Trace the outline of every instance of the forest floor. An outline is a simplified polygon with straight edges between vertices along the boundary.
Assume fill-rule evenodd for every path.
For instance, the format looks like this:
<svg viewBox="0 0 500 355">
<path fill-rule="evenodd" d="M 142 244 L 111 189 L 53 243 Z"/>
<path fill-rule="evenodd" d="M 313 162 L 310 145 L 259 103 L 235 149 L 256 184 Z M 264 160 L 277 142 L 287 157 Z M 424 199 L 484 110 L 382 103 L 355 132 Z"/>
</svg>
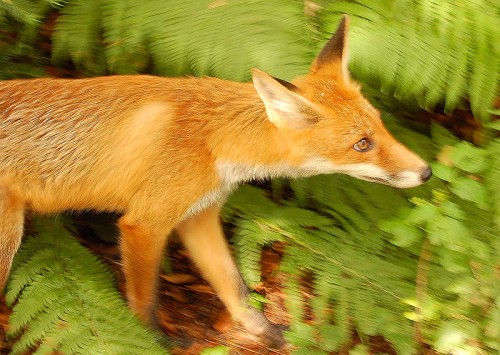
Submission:
<svg viewBox="0 0 500 355">
<path fill-rule="evenodd" d="M 212 287 L 202 278 L 183 247 L 174 237 L 170 242 L 168 255 L 172 269 L 172 273 L 162 273 L 159 288 L 159 304 L 157 315 L 159 326 L 171 341 L 173 345 L 171 351 L 174 355 L 179 354 L 198 354 L 205 348 L 224 345 L 230 349 L 232 354 L 289 354 L 288 350 L 273 351 L 265 346 L 257 337 L 250 334 L 233 322 Z M 262 263 L 263 277 L 264 281 L 258 290 L 270 301 L 266 306 L 265 315 L 274 323 L 286 326 L 288 321 L 284 306 L 284 298 L 280 284 L 280 276 L 274 272 L 279 264 L 280 257 L 279 253 L 271 249 L 266 249 L 263 253 Z M 97 238 L 91 231 L 89 237 L 79 236 L 80 241 L 96 254 L 100 255 L 115 273 L 118 289 L 124 294 L 124 279 L 121 269 L 118 244 Z M 0 297 L 0 354 L 8 354 L 13 343 L 12 339 L 6 339 L 5 335 L 8 328 L 8 319 L 11 312 L 5 303 L 5 298 Z"/>
<path fill-rule="evenodd" d="M 232 321 L 228 313 L 210 285 L 202 278 L 183 247 L 173 236 L 167 253 L 173 272 L 166 274 L 162 272 L 159 288 L 159 305 L 157 315 L 160 328 L 173 343 L 171 351 L 174 355 L 184 355 L 199 354 L 203 349 L 222 345 L 228 347 L 231 354 L 290 354 L 291 346 L 283 350 L 273 350 L 266 347 L 259 338 L 248 333 L 240 326 Z M 256 290 L 268 300 L 263 311 L 270 321 L 285 328 L 288 324 L 288 317 L 284 303 L 285 297 L 282 286 L 283 274 L 278 271 L 281 255 L 282 245 L 277 244 L 263 250 L 261 262 L 262 274 L 262 282 Z M 101 256 L 114 272 L 118 288 L 123 294 L 124 288 L 124 279 L 121 269 L 119 250 L 116 242 L 102 241 L 91 228 L 79 226 L 79 240 L 92 251 Z M 14 340 L 5 338 L 8 327 L 8 319 L 11 312 L 2 296 L 0 300 L 0 354 L 8 354 Z M 389 344 L 381 338 L 370 339 L 371 354 L 382 353 L 394 354 Z M 336 354 L 347 355 L 350 348 L 360 340 L 353 334 L 352 343 Z M 312 297 L 306 286 L 303 291 L 305 298 Z M 113 229 L 109 224 L 103 228 L 108 232 Z"/>
</svg>

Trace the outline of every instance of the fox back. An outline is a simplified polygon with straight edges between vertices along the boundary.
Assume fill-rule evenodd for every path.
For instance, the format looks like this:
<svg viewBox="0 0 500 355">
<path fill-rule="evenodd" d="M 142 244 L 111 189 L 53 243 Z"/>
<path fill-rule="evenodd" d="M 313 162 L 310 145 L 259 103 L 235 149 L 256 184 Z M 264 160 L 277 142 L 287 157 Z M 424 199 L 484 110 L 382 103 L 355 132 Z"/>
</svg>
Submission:
<svg viewBox="0 0 500 355">
<path fill-rule="evenodd" d="M 216 213 L 229 193 L 239 184 L 247 181 L 282 176 L 293 178 L 318 174 L 344 173 L 358 178 L 404 188 L 418 185 L 429 179 L 431 171 L 425 162 L 393 138 L 383 125 L 378 111 L 362 96 L 359 86 L 351 80 L 348 71 L 347 39 L 348 21 L 345 17 L 338 29 L 314 61 L 308 73 L 290 83 L 273 77 L 257 69 L 252 70 L 253 83 L 237 83 L 211 78 L 164 78 L 149 76 L 116 76 L 76 80 L 60 79 L 15 80 L 0 82 L 0 212 L 3 216 L 0 229 L 0 288 L 5 283 L 14 254 L 20 242 L 24 209 L 42 212 L 91 209 L 122 212 L 123 216 L 119 223 L 128 297 L 131 307 L 144 321 L 151 321 L 160 255 L 170 230 L 177 229 L 201 270 L 214 286 L 233 316 L 254 333 L 273 334 L 279 344 L 280 332 L 269 332 L 270 326 L 262 315 L 243 307 L 246 291 L 224 243 Z M 201 231 L 210 231 L 212 237 L 192 237 Z M 212 270 L 216 259 L 224 271 Z"/>
</svg>

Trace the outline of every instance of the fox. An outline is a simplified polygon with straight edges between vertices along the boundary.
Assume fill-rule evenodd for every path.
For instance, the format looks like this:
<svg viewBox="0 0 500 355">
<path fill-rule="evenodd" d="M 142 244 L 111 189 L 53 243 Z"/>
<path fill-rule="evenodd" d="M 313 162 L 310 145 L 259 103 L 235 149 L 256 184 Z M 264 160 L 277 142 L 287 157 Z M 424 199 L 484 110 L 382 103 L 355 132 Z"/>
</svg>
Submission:
<svg viewBox="0 0 500 355">
<path fill-rule="evenodd" d="M 172 78 L 144 75 L 122 75 L 77 79 L 44 78 L 34 79 L 13 79 L 0 82 L 0 254 L 0 290 L 6 285 L 14 256 L 21 244 L 25 211 L 52 213 L 89 210 L 118 212 L 119 245 L 126 284 L 125 295 L 131 310 L 146 324 L 154 325 L 160 263 L 170 234 L 176 232 L 203 276 L 212 286 L 234 320 L 274 348 L 286 344 L 280 328 L 272 323 L 261 312 L 247 304 L 249 292 L 234 262 L 220 222 L 219 213 L 229 194 L 239 185 L 247 182 L 278 177 L 297 178 L 321 174 L 343 173 L 360 179 L 401 188 L 410 188 L 428 181 L 433 172 L 425 161 L 394 138 L 383 125 L 380 114 L 361 93 L 360 86 L 351 78 L 348 68 L 348 41 L 349 19 L 345 14 L 337 29 L 311 64 L 308 72 L 288 82 L 274 77 L 258 69 L 252 69 L 252 81 L 243 83 L 214 78 L 182 77 Z"/>
</svg>

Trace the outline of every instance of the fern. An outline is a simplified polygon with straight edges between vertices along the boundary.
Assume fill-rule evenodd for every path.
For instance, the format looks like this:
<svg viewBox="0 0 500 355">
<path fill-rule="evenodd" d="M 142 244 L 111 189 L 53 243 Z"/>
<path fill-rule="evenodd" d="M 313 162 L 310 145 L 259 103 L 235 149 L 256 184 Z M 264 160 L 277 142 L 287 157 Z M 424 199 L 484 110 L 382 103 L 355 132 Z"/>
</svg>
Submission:
<svg viewBox="0 0 500 355">
<path fill-rule="evenodd" d="M 145 7 L 148 2 L 120 1 L 108 0 L 101 2 L 102 21 L 103 35 L 105 47 L 104 51 L 108 67 L 112 73 L 123 74 L 128 74 L 141 72 L 149 63 L 146 34 L 146 26 L 147 16 Z M 159 4 L 153 1 L 154 5 L 158 6 Z"/>
<path fill-rule="evenodd" d="M 71 59 L 78 69 L 90 75 L 104 74 L 107 70 L 104 59 L 103 50 L 100 44 L 100 35 L 101 11 L 98 1 L 73 0 L 66 5 L 61 11 L 52 38 L 53 42 L 52 57 L 53 61 L 57 64 L 62 64 L 66 59 Z"/>
<path fill-rule="evenodd" d="M 39 77 L 45 75 L 41 66 L 48 62 L 36 45 L 36 41 L 38 38 L 38 32 L 43 20 L 56 4 L 51 1 L 0 1 L 0 61 L 2 64 L 0 70 L 0 79 L 7 79 L 21 77 Z"/>
<path fill-rule="evenodd" d="M 499 231 L 496 199 L 489 196 L 498 196 L 500 186 L 493 176 L 498 176 L 498 140 L 493 140 L 486 148 L 477 148 L 457 140 L 437 126 L 433 126 L 434 141 L 405 127 L 396 117 L 385 114 L 385 121 L 397 137 L 430 161 L 442 147 L 442 142 L 455 145 L 452 161 L 461 168 L 452 173 L 434 163 L 436 175 L 444 180 L 434 178 L 424 186 L 409 190 L 399 190 L 355 180 L 344 176 L 320 176 L 284 183 L 275 183 L 273 194 L 279 203 L 272 201 L 264 191 L 251 187 L 243 187 L 229 200 L 225 217 L 235 220 L 235 249 L 240 265 L 244 265 L 244 277 L 251 284 L 258 282 L 259 262 L 256 251 L 242 246 L 241 241 L 245 237 L 245 245 L 264 245 L 276 240 L 288 243 L 280 269 L 288 275 L 285 282 L 286 304 L 291 323 L 287 339 L 301 348 L 297 353 L 316 353 L 337 351 L 349 341 L 352 328 L 368 343 L 369 336 L 381 335 L 388 339 L 398 354 L 414 353 L 421 342 L 431 344 L 440 352 L 489 349 L 497 349 L 498 323 L 494 295 L 498 294 L 494 273 L 499 250 L 494 237 Z M 312 289 L 307 297 L 302 296 L 302 279 L 312 274 Z M 436 198 L 436 191 L 449 190 L 446 199 L 450 202 L 437 204 L 428 202 Z M 429 240 L 432 258 L 428 261 L 422 255 Z M 480 182 L 481 187 L 473 187 L 463 179 Z M 420 196 L 410 204 L 407 199 L 415 195 Z M 310 313 L 305 314 L 305 304 L 311 309 Z M 487 313 L 478 311 L 482 305 Z M 480 172 L 486 178 L 477 178 Z M 456 339 L 452 344 L 446 339 Z"/>
<path fill-rule="evenodd" d="M 9 336 L 18 338 L 12 349 L 13 354 L 26 352 L 31 349 L 41 353 L 59 352 L 64 354 L 131 353 L 166 353 L 159 344 L 159 336 L 144 328 L 135 317 L 131 314 L 121 296 L 116 290 L 112 276 L 100 261 L 71 237 L 61 223 L 45 218 L 35 220 L 34 224 L 38 235 L 29 237 L 23 244 L 14 261 L 12 274 L 8 284 L 6 298 L 9 305 L 13 306 L 13 312 L 9 320 Z"/>
<path fill-rule="evenodd" d="M 352 14 L 351 47 L 353 73 L 364 81 L 379 85 L 384 92 L 395 95 L 398 99 L 418 103 L 427 109 L 443 105 L 446 112 L 451 112 L 467 98 L 476 117 L 486 119 L 498 93 L 500 58 L 500 48 L 495 39 L 500 36 L 497 13 L 500 9 L 495 2 L 484 0 L 460 5 L 450 1 L 439 2 L 428 0 L 410 1 L 318 1 L 324 8 L 318 16 L 304 16 L 304 2 L 296 0 L 262 1 L 222 1 L 208 0 L 189 2 L 179 0 L 136 2 L 129 0 L 104 0 L 100 2 L 69 0 L 62 6 L 53 37 L 53 62 L 62 64 L 69 60 L 88 76 L 108 73 L 127 74 L 149 71 L 162 75 L 179 75 L 184 74 L 207 75 L 236 80 L 248 80 L 250 67 L 258 67 L 286 79 L 305 72 L 315 52 L 314 48 L 322 45 L 337 23 L 340 13 Z M 0 20 L 10 16 L 25 24 L 34 24 L 48 13 L 39 9 L 61 6 L 58 1 L 39 1 L 32 2 L 0 2 Z M 315 23 L 320 32 L 319 36 L 306 25 L 308 19 Z"/>
<path fill-rule="evenodd" d="M 8 16 L 13 18 L 17 20 L 22 23 L 31 24 L 35 22 L 36 18 L 30 11 L 31 5 L 32 7 L 32 2 L 28 0 L 15 1 L 15 2 L 7 0 L 0 0 L 0 17 Z"/>
<path fill-rule="evenodd" d="M 290 275 L 286 280 L 287 307 L 291 317 L 291 330 L 288 340 L 308 351 L 337 351 L 349 338 L 351 333 L 351 318 L 355 318 L 358 330 L 369 335 L 384 334 L 391 340 L 395 340 L 393 333 L 400 337 L 396 343 L 403 354 L 412 348 L 411 333 L 411 325 L 402 315 L 405 309 L 400 300 L 411 296 L 411 281 L 405 286 L 407 290 L 403 293 L 405 283 L 398 279 L 411 280 L 411 273 L 390 260 L 384 260 L 389 247 L 386 242 L 383 248 L 380 237 L 371 232 L 372 243 L 352 242 L 353 235 L 345 232 L 337 225 L 337 220 L 325 217 L 311 211 L 292 207 L 275 206 L 274 210 L 261 210 L 267 217 L 251 214 L 244 214 L 244 224 L 253 224 L 257 228 L 253 234 L 250 228 L 245 228 L 244 235 L 239 228 L 235 233 L 235 247 L 239 259 L 245 259 L 248 253 L 240 248 L 239 239 L 262 241 L 263 234 L 268 243 L 272 241 L 271 235 L 276 235 L 275 240 L 285 240 L 291 244 L 285 251 L 285 257 L 281 266 L 282 271 Z M 316 295 L 311 302 L 313 306 L 315 322 L 315 328 L 304 320 L 303 306 L 307 301 L 299 290 L 299 280 L 305 271 L 313 272 L 315 279 L 313 291 Z M 253 270 L 252 275 L 259 275 L 259 258 L 255 258 L 255 249 L 251 259 L 240 261 L 245 267 L 243 275 L 248 280 L 249 270 Z M 252 188 L 246 187 L 238 190 L 237 197 L 241 201 L 243 193 L 250 201 L 255 194 Z M 230 200 L 229 207 L 245 210 L 245 205 L 232 205 Z M 394 327 L 390 329 L 384 326 L 389 319 Z M 319 348 L 317 338 L 322 338 L 325 342 Z M 327 317 L 333 306 L 334 317 Z M 376 246 L 370 254 L 368 250 L 371 245 Z M 373 324 L 374 319 L 379 319 L 381 323 Z M 290 218 L 282 220 L 291 211 Z M 304 223 L 300 219 L 312 222 Z M 408 334 L 403 342 L 404 334 Z M 401 264 L 401 257 L 397 262 Z"/>
<path fill-rule="evenodd" d="M 352 15 L 351 53 L 351 67 L 354 73 L 364 81 L 378 84 L 383 92 L 395 95 L 399 100 L 412 102 L 416 100 L 421 107 L 431 110 L 438 105 L 443 105 L 445 112 L 450 113 L 466 99 L 470 102 L 472 110 L 476 117 L 486 120 L 490 115 L 488 111 L 492 106 L 499 93 L 500 74 L 500 47 L 497 40 L 500 36 L 499 7 L 498 3 L 490 1 L 478 1 L 461 4 L 451 1 L 418 0 L 413 2 L 405 0 L 391 1 L 359 1 L 334 1 L 324 2 L 324 10 L 317 21 L 321 32 L 329 32 L 338 21 L 340 14 L 347 13 Z"/>
<path fill-rule="evenodd" d="M 302 2 L 282 0 L 270 3 L 262 0 L 250 2 L 241 0 L 228 2 L 208 0 L 189 2 L 178 0 L 137 2 L 126 0 L 107 0 L 100 2 L 89 2 L 81 0 L 72 0 L 62 9 L 53 38 L 54 46 L 53 58 L 58 64 L 70 58 L 80 69 L 91 74 L 101 73 L 108 69 L 111 73 L 127 74 L 138 73 L 152 68 L 155 73 L 162 75 L 194 74 L 198 76 L 207 75 L 236 80 L 246 80 L 250 79 L 249 68 L 256 66 L 283 77 L 291 77 L 301 72 L 311 60 L 310 35 L 302 10 Z M 100 28 L 102 28 L 102 43 L 98 42 Z M 101 52 L 105 54 L 106 64 L 102 62 Z"/>
</svg>

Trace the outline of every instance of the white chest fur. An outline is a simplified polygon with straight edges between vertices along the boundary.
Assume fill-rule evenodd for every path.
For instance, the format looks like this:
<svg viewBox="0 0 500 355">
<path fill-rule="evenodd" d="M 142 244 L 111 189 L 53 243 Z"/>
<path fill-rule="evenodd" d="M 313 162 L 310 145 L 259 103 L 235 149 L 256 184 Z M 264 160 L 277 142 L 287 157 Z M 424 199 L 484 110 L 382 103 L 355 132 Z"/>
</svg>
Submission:
<svg viewBox="0 0 500 355">
<path fill-rule="evenodd" d="M 290 176 L 291 167 L 285 164 L 280 164 L 272 166 L 256 165 L 251 166 L 239 163 L 234 163 L 222 161 L 216 162 L 216 170 L 219 177 L 220 184 L 218 188 L 208 192 L 204 195 L 190 207 L 184 215 L 183 219 L 188 218 L 215 204 L 222 204 L 229 195 L 239 184 L 254 180 L 261 180 L 278 176 Z"/>
<path fill-rule="evenodd" d="M 184 215 L 184 219 L 196 214 L 205 209 L 215 204 L 222 204 L 228 196 L 239 184 L 255 180 L 262 180 L 277 177 L 282 177 L 295 178 L 315 175 L 321 173 L 331 173 L 336 171 L 337 167 L 326 159 L 316 158 L 305 162 L 300 166 L 293 166 L 287 163 L 278 163 L 270 165 L 260 165 L 258 164 L 250 165 L 225 161 L 216 161 L 216 170 L 219 177 L 220 184 L 218 188 L 207 193 L 192 205 Z"/>
<path fill-rule="evenodd" d="M 293 178 L 297 177 L 310 175 L 303 169 L 291 165 L 287 163 L 278 163 L 270 165 L 261 165 L 257 164 L 253 165 L 249 165 L 241 163 L 235 163 L 224 161 L 219 161 L 216 165 L 217 171 L 222 182 L 229 185 L 233 185 L 255 180 L 263 180 L 276 177 L 289 177 Z"/>
<path fill-rule="evenodd" d="M 222 204 L 227 198 L 234 188 L 234 187 L 225 186 L 221 186 L 220 188 L 210 191 L 204 195 L 197 201 L 187 210 L 183 216 L 183 220 L 190 217 L 195 215 L 209 207 L 218 204 Z"/>
</svg>

